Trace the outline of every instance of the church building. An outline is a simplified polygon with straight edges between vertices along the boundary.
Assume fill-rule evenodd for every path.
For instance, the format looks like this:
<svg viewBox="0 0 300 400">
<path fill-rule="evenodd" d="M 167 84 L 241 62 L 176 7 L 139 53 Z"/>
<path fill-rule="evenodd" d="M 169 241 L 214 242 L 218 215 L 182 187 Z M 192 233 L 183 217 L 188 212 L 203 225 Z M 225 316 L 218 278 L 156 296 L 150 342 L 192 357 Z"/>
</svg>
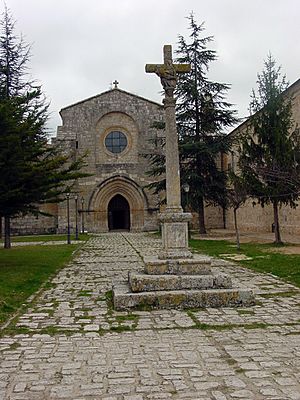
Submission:
<svg viewBox="0 0 300 400">
<path fill-rule="evenodd" d="M 75 158 L 86 154 L 84 171 L 91 175 L 77 181 L 69 198 L 71 224 L 74 228 L 76 210 L 73 208 L 77 205 L 79 225 L 83 222 L 85 229 L 89 232 L 105 232 L 113 230 L 147 231 L 158 229 L 157 214 L 159 210 L 159 198 L 145 187 L 155 179 L 146 174 L 149 170 L 149 160 L 145 155 L 161 151 L 159 144 L 163 132 L 153 127 L 154 122 L 163 121 L 164 115 L 163 106 L 157 103 L 127 92 L 118 88 L 115 81 L 113 89 L 61 109 L 62 126 L 58 127 L 56 142 L 63 150 L 68 152 Z M 57 232 L 66 232 L 67 217 L 66 201 L 58 205 L 57 216 Z"/>
<path fill-rule="evenodd" d="M 155 123 L 164 121 L 164 110 L 163 105 L 120 89 L 116 81 L 112 89 L 63 108 L 60 112 L 63 124 L 57 128 L 57 136 L 53 140 L 65 154 L 70 155 L 73 160 L 84 155 L 86 165 L 83 170 L 90 175 L 77 181 L 67 199 L 59 204 L 47 204 L 40 207 L 41 211 L 47 212 L 53 216 L 40 215 L 36 217 L 29 215 L 12 220 L 11 234 L 67 233 L 68 215 L 72 234 L 77 224 L 78 230 L 96 233 L 118 230 L 128 230 L 133 232 L 159 230 L 158 214 L 160 210 L 161 198 L 146 186 L 158 178 L 149 176 L 148 172 L 151 168 L 148 155 L 162 152 L 162 140 L 165 132 L 154 127 Z M 223 228 L 222 210 L 217 207 L 206 207 L 205 220 L 207 228 Z M 194 216 L 192 227 L 197 228 L 197 216 Z"/>
</svg>

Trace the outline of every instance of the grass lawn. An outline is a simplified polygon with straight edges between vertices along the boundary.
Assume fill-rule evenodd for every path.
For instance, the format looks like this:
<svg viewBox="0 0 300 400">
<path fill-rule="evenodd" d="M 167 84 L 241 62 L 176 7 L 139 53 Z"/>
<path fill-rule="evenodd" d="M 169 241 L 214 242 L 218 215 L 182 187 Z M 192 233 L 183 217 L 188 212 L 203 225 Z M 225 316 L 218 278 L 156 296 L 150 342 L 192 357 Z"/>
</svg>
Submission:
<svg viewBox="0 0 300 400">
<path fill-rule="evenodd" d="M 41 246 L 25 246 L 8 249 L 0 249 L 0 324 L 6 321 L 24 302 L 28 297 L 38 290 L 45 281 L 72 258 L 72 254 L 78 245 L 73 244 L 69 245 L 65 245 L 49 246 L 45 245 Z"/>
<path fill-rule="evenodd" d="M 51 241 L 67 241 L 67 235 L 65 234 L 49 234 L 47 235 L 39 235 L 19 236 L 12 236 L 11 238 L 11 242 L 22 242 Z M 84 240 L 84 241 L 88 239 L 88 234 L 79 234 L 79 240 Z M 71 234 L 71 241 L 75 241 L 75 235 Z M 1 240 L 0 238 L 0 243 L 3 243 L 3 236 Z"/>
<path fill-rule="evenodd" d="M 223 240 L 190 240 L 190 246 L 195 250 L 213 256 L 221 258 L 226 258 L 219 255 L 226 254 L 243 254 L 253 259 L 249 260 L 242 260 L 238 261 L 238 264 L 245 266 L 256 271 L 271 273 L 279 277 L 300 287 L 300 255 L 289 255 L 272 252 L 272 248 L 276 246 L 272 244 L 259 244 L 253 243 L 241 244 L 241 249 L 239 252 L 235 245 L 231 242 Z"/>
</svg>

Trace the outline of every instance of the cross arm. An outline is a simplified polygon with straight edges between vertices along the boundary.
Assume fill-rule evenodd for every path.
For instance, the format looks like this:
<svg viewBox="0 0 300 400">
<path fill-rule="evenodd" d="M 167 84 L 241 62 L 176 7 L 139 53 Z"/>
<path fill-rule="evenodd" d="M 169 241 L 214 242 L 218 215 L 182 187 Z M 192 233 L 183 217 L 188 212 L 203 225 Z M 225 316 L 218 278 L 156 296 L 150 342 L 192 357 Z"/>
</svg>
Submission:
<svg viewBox="0 0 300 400">
<path fill-rule="evenodd" d="M 162 74 L 165 72 L 167 72 L 169 67 L 164 64 L 146 64 L 145 68 L 145 72 L 150 73 L 156 73 L 158 72 Z M 191 68 L 190 64 L 173 64 L 174 70 L 175 68 L 176 73 L 185 73 L 190 72 Z"/>
<path fill-rule="evenodd" d="M 145 68 L 145 72 L 148 73 L 155 73 L 160 70 L 163 66 L 162 64 L 146 64 Z"/>
</svg>

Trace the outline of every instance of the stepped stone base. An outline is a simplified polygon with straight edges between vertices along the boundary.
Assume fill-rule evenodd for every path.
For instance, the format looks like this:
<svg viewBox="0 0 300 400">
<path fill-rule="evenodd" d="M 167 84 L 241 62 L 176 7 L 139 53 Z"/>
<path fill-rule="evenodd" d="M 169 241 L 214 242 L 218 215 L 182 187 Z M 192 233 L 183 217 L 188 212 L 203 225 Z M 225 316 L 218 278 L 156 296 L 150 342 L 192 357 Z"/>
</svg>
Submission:
<svg viewBox="0 0 300 400">
<path fill-rule="evenodd" d="M 194 275 L 154 275 L 131 273 L 129 276 L 129 282 L 132 292 L 140 292 L 159 291 L 164 290 L 168 291 L 173 290 L 196 289 L 225 288 L 232 288 L 232 283 L 230 278 L 228 275 L 219 273 L 219 274 L 200 275 L 196 276 Z"/>
<path fill-rule="evenodd" d="M 232 306 L 250 306 L 255 304 L 254 295 L 251 290 L 231 289 L 227 289 L 191 290 L 181 290 L 159 291 L 154 291 L 134 293 L 130 290 L 129 285 L 119 285 L 113 287 L 113 296 L 114 308 L 117 310 L 124 310 L 141 306 L 148 306 L 161 309 L 170 309 L 174 308 L 178 309 L 191 308 L 221 307 Z"/>
<path fill-rule="evenodd" d="M 193 258 L 163 259 L 159 255 L 155 257 L 144 257 L 145 266 L 143 273 L 129 273 L 127 284 L 114 285 L 113 290 L 113 301 L 115 310 L 124 310 L 141 306 L 146 306 L 154 308 L 166 309 L 177 308 L 175 309 L 236 306 L 241 306 L 245 307 L 254 305 L 255 301 L 254 295 L 251 290 L 232 288 L 232 283 L 231 278 L 227 275 L 219 272 L 214 268 L 211 267 L 211 258 L 200 255 L 194 255 Z"/>
<path fill-rule="evenodd" d="M 160 259 L 157 257 L 144 257 L 145 267 L 145 273 L 152 275 L 152 274 L 157 275 L 167 274 L 178 275 L 202 275 L 211 274 L 211 261 L 208 257 L 196 255 L 192 258 L 182 259 Z"/>
</svg>

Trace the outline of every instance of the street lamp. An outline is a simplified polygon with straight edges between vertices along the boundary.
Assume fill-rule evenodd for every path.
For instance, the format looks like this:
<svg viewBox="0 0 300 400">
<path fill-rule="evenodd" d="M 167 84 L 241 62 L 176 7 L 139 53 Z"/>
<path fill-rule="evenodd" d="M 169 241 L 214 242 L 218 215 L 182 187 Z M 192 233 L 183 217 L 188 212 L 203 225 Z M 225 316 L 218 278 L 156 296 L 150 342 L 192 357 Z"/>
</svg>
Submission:
<svg viewBox="0 0 300 400">
<path fill-rule="evenodd" d="M 81 200 L 81 217 L 82 229 L 82 233 L 84 233 L 84 197 L 82 197 Z"/>
<path fill-rule="evenodd" d="M 189 204 L 189 200 L 188 196 L 190 189 L 190 187 L 188 183 L 184 183 L 182 187 L 184 192 L 185 192 L 186 196 L 186 203 L 185 210 L 186 212 Z M 188 220 L 188 238 L 191 239 L 190 228 L 190 223 Z"/>
<path fill-rule="evenodd" d="M 71 244 L 70 235 L 70 212 L 69 203 L 70 193 L 66 193 L 67 205 L 67 244 Z"/>
<path fill-rule="evenodd" d="M 76 194 L 74 198 L 75 200 L 75 240 L 79 240 L 78 233 L 78 195 Z"/>
<path fill-rule="evenodd" d="M 185 208 L 187 209 L 189 201 L 188 196 L 190 188 L 189 184 L 188 183 L 184 183 L 182 187 L 184 191 L 186 194 L 186 206 Z"/>
</svg>

